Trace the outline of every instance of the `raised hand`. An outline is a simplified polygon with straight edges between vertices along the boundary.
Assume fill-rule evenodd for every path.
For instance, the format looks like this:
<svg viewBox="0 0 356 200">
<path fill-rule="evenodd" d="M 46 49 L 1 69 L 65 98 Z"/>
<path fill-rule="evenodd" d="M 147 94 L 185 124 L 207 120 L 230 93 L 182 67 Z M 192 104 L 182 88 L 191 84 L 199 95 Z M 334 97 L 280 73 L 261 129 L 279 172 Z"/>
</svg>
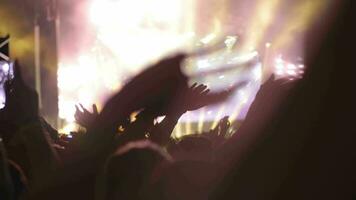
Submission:
<svg viewBox="0 0 356 200">
<path fill-rule="evenodd" d="M 288 93 L 295 85 L 296 81 L 291 81 L 287 79 L 279 79 L 275 80 L 275 76 L 271 74 L 271 76 L 260 88 L 253 102 L 250 107 L 244 122 L 242 125 L 246 126 L 250 120 L 254 121 L 252 125 L 258 123 L 255 121 L 263 118 L 268 115 L 273 113 L 277 106 L 280 106 L 280 102 L 285 98 Z"/>
<path fill-rule="evenodd" d="M 184 100 L 185 105 L 184 105 L 186 110 L 189 111 L 198 109 L 204 106 L 204 104 L 202 100 L 208 97 L 209 90 L 206 85 L 194 83 L 187 91 L 185 95 L 185 102 Z"/>
<path fill-rule="evenodd" d="M 216 127 L 218 130 L 218 132 L 217 132 L 219 136 L 225 137 L 227 135 L 228 131 L 229 127 L 230 129 L 231 124 L 229 120 L 229 118 L 230 117 L 226 116 L 222 118 L 219 122 L 218 126 Z"/>
<path fill-rule="evenodd" d="M 99 114 L 96 104 L 94 104 L 92 105 L 93 113 L 90 112 L 81 104 L 77 105 L 75 105 L 76 109 L 75 115 L 75 119 L 78 124 L 86 128 L 89 128 L 91 124 L 92 124 Z"/>
<path fill-rule="evenodd" d="M 6 102 L 3 110 L 4 114 L 3 117 L 10 121 L 14 124 L 22 124 L 34 120 L 38 118 L 38 96 L 36 92 L 32 89 L 26 85 L 22 77 L 20 64 L 15 60 L 14 69 L 14 79 L 5 83 Z"/>
<path fill-rule="evenodd" d="M 186 56 L 182 54 L 178 54 L 178 55 L 164 59 L 148 68 L 133 78 L 122 88 L 120 92 L 116 94 L 111 98 L 110 98 L 99 115 L 98 126 L 107 127 L 116 126 L 120 124 L 134 111 L 149 107 L 159 112 L 159 110 L 164 109 L 170 103 L 181 87 L 186 87 L 188 78 L 181 72 L 180 65 Z"/>
<path fill-rule="evenodd" d="M 223 91 L 214 93 L 210 93 L 210 90 L 205 86 L 207 85 L 194 83 L 191 87 L 184 90 L 179 94 L 175 101 L 175 105 L 172 106 L 176 106 L 178 111 L 183 112 L 195 110 L 205 106 L 214 104 L 222 102 L 226 100 L 234 91 L 246 83 L 240 83 L 231 88 L 228 89 Z"/>
<path fill-rule="evenodd" d="M 52 147 L 48 134 L 43 128 L 39 117 L 38 104 L 38 96 L 36 91 L 27 86 L 22 78 L 21 67 L 16 60 L 14 67 L 14 77 L 12 80 L 5 82 L 5 89 L 6 99 L 5 106 L 1 112 L 1 129 L 4 125 L 4 131 L 0 130 L 5 144 L 9 147 L 8 152 L 9 158 L 20 164 L 23 168 L 31 177 L 29 181 L 31 188 L 43 188 L 42 182 L 51 176 L 57 168 L 58 164 L 58 159 L 56 153 Z"/>
</svg>

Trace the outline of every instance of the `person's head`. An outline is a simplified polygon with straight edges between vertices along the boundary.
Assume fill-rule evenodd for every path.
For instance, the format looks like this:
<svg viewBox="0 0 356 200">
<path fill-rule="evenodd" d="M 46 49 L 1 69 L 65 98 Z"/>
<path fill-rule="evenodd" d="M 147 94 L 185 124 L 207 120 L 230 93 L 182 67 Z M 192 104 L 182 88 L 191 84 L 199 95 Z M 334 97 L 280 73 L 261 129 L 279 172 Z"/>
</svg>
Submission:
<svg viewBox="0 0 356 200">
<path fill-rule="evenodd" d="M 102 199 L 140 199 L 145 198 L 146 190 L 149 186 L 158 167 L 164 162 L 170 161 L 171 159 L 160 147 L 146 140 L 141 140 L 143 141 L 131 142 L 120 148 L 109 158 L 104 168 L 103 185 Z"/>
<path fill-rule="evenodd" d="M 182 199 L 192 199 L 196 200 L 209 199 L 209 196 L 216 183 L 217 183 L 216 170 L 213 163 L 209 162 L 199 161 L 177 161 L 163 170 L 161 175 L 155 185 L 155 189 L 159 191 L 158 195 L 156 199 L 179 200 Z"/>
</svg>

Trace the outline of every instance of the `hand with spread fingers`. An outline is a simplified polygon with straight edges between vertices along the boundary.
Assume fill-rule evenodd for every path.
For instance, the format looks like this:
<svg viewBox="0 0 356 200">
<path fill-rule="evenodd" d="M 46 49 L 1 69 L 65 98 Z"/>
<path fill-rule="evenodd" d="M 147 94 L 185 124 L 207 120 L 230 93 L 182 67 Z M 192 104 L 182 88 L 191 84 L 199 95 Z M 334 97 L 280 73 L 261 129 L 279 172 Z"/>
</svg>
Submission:
<svg viewBox="0 0 356 200">
<path fill-rule="evenodd" d="M 96 118 L 99 114 L 96 104 L 93 104 L 92 107 L 93 111 L 92 113 L 87 110 L 82 104 L 78 104 L 80 105 L 76 105 L 75 119 L 78 124 L 86 128 L 89 128 L 91 124 L 95 121 Z"/>
<path fill-rule="evenodd" d="M 189 111 L 196 110 L 206 105 L 200 101 L 208 97 L 209 91 L 210 91 L 206 85 L 194 83 L 187 91 L 185 95 L 185 101 L 183 102 L 186 110 Z"/>
<path fill-rule="evenodd" d="M 233 87 L 223 91 L 219 92 L 215 92 L 213 93 L 209 90 L 207 85 L 194 83 L 191 87 L 184 89 L 179 93 L 178 97 L 174 100 L 174 105 L 172 105 L 178 107 L 174 110 L 177 110 L 181 112 L 191 111 L 196 110 L 205 106 L 206 106 L 222 102 L 226 100 L 234 91 L 244 85 L 246 83 L 240 83 Z"/>
</svg>

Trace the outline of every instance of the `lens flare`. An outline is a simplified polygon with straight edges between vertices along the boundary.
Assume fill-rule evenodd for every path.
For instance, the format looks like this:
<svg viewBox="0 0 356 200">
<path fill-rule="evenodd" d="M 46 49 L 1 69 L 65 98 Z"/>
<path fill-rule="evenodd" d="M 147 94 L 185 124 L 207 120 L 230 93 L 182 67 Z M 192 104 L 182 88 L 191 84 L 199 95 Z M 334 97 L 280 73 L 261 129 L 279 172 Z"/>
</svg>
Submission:
<svg viewBox="0 0 356 200">
<path fill-rule="evenodd" d="M 274 72 L 276 79 L 284 78 L 295 79 L 300 79 L 304 73 L 304 64 L 299 64 L 297 65 L 293 63 L 286 61 L 282 59 L 282 55 L 278 55 L 274 60 Z"/>
</svg>

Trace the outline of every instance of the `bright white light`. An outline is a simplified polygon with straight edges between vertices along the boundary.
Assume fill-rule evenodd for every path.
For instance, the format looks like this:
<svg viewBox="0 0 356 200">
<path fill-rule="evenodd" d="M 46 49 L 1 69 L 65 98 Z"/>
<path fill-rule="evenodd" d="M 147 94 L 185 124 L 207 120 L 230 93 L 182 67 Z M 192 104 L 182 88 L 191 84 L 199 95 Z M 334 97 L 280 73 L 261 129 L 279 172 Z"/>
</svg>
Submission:
<svg viewBox="0 0 356 200">
<path fill-rule="evenodd" d="M 156 118 L 155 121 L 156 123 L 160 123 L 164 120 L 165 116 L 160 116 Z"/>
<path fill-rule="evenodd" d="M 71 132 L 72 131 L 76 130 L 78 128 L 76 124 L 74 123 L 69 123 L 65 125 L 62 129 L 58 130 L 59 133 L 63 133 L 67 134 Z"/>
<path fill-rule="evenodd" d="M 6 97 L 5 99 L 5 93 L 3 87 L 0 86 L 0 109 L 4 108 L 5 104 Z"/>
<path fill-rule="evenodd" d="M 234 57 L 232 60 L 238 62 L 245 62 L 249 61 L 253 59 L 257 56 L 258 56 L 258 52 L 256 51 L 251 51 L 250 53 L 246 53 L 246 54 Z"/>
<path fill-rule="evenodd" d="M 238 94 L 240 98 L 240 102 L 244 104 L 245 102 L 246 104 L 249 98 L 248 93 L 248 91 L 244 90 L 240 90 L 239 89 Z"/>
<path fill-rule="evenodd" d="M 203 69 L 209 67 L 210 65 L 209 61 L 205 59 L 201 60 L 198 60 L 197 63 L 197 67 L 201 69 Z"/>
<path fill-rule="evenodd" d="M 91 103 L 92 105 L 94 101 L 94 94 L 89 90 L 82 90 L 78 91 L 78 102 L 79 102 L 85 106 L 86 107 L 90 107 Z"/>
<path fill-rule="evenodd" d="M 125 81 L 132 76 L 141 71 L 144 67 L 160 58 L 170 52 L 174 52 L 179 48 L 191 43 L 190 41 L 196 34 L 190 29 L 188 30 L 182 22 L 183 14 L 189 10 L 183 9 L 183 2 L 177 0 L 173 1 L 159 0 L 122 0 L 118 1 L 108 0 L 91 0 L 88 13 L 88 17 L 96 40 L 93 45 L 86 48 L 87 50 L 82 51 L 78 57 L 74 58 L 69 62 L 61 62 L 58 71 L 59 105 L 59 116 L 69 122 L 74 122 L 74 104 L 81 103 L 85 106 L 89 106 L 95 102 L 99 107 L 111 93 L 119 90 Z"/>
<path fill-rule="evenodd" d="M 278 70 L 274 73 L 277 75 L 281 76 L 285 73 L 281 70 Z"/>
<path fill-rule="evenodd" d="M 276 64 L 275 66 L 276 70 L 283 70 L 284 69 L 284 65 L 282 64 Z"/>
<path fill-rule="evenodd" d="M 59 117 L 63 119 L 66 119 L 67 122 L 73 122 L 75 121 L 74 117 L 75 111 L 75 106 L 77 102 L 70 100 L 66 99 L 62 99 L 64 98 L 60 96 L 59 98 L 58 105 L 60 109 L 59 110 Z"/>
<path fill-rule="evenodd" d="M 212 33 L 210 34 L 209 34 L 200 40 L 203 44 L 207 44 L 213 41 L 216 37 L 217 36 L 213 33 Z"/>
<path fill-rule="evenodd" d="M 255 50 L 256 48 L 252 46 L 248 48 L 248 52 L 249 50 L 250 52 Z"/>
<path fill-rule="evenodd" d="M 295 65 L 290 63 L 290 64 L 287 65 L 288 70 L 289 69 L 294 69 L 292 70 L 296 69 L 296 66 Z"/>
<path fill-rule="evenodd" d="M 245 96 L 241 98 L 241 103 L 244 104 L 248 102 L 248 98 Z"/>
<path fill-rule="evenodd" d="M 285 61 L 282 59 L 281 55 L 280 55 L 276 57 L 274 61 L 275 61 L 275 65 L 274 66 L 275 70 L 274 72 L 279 78 L 283 78 L 287 77 L 294 80 L 294 78 L 301 78 L 301 74 L 305 73 L 304 72 L 303 70 L 304 66 L 305 65 L 301 64 L 296 65 L 292 63 Z"/>
<path fill-rule="evenodd" d="M 287 74 L 293 76 L 297 75 L 297 73 L 293 70 L 287 70 Z"/>
<path fill-rule="evenodd" d="M 2 65 L 2 68 L 3 72 L 7 74 L 9 71 L 10 67 L 8 63 L 4 62 Z"/>
<path fill-rule="evenodd" d="M 4 83 L 5 80 L 2 79 L 6 79 L 5 78 L 9 72 L 10 68 L 9 64 L 6 62 L 4 62 L 0 61 L 0 82 Z M 0 87 L 0 109 L 4 108 L 5 104 L 6 98 L 5 90 L 4 89 L 3 84 L 1 84 Z"/>
<path fill-rule="evenodd" d="M 282 56 L 277 56 L 279 57 L 275 58 L 275 62 L 278 64 L 284 63 L 283 62 L 283 61 L 281 57 Z"/>
<path fill-rule="evenodd" d="M 190 52 L 196 48 L 210 44 L 225 33 L 240 33 L 242 39 L 236 49 L 232 49 L 237 41 L 236 36 L 226 36 L 224 43 L 228 51 L 224 51 L 223 55 L 213 55 L 216 57 L 202 58 L 195 61 L 194 72 L 212 69 L 216 66 L 221 67 L 226 63 L 229 67 L 235 64 L 243 64 L 257 57 L 256 48 L 265 45 L 266 49 L 272 47 L 267 55 L 272 56 L 286 46 L 278 45 L 278 38 L 292 34 L 277 35 L 265 33 L 276 27 L 284 29 L 284 23 L 294 27 L 300 27 L 298 21 L 289 20 L 281 21 L 274 18 L 279 15 L 279 8 L 284 8 L 282 1 L 278 0 L 265 1 L 259 0 L 255 3 L 256 9 L 251 9 L 251 18 L 242 24 L 246 30 L 235 32 L 239 24 L 235 24 L 235 14 L 230 13 L 229 3 L 221 2 L 217 5 L 202 6 L 201 2 L 194 0 L 90 0 L 88 15 L 88 29 L 93 32 L 82 34 L 86 35 L 94 35 L 88 46 L 81 46 L 82 52 L 77 52 L 80 56 L 61 64 L 58 73 L 58 77 L 60 116 L 70 122 L 73 121 L 74 104 L 79 102 L 85 105 L 105 102 L 105 97 L 120 89 L 125 82 L 149 64 L 158 60 L 165 55 L 182 50 Z M 199 77 L 197 82 L 202 81 L 210 82 L 212 86 L 217 85 L 230 85 L 238 78 L 245 79 L 255 84 L 261 81 L 262 73 L 269 73 L 271 69 L 282 77 L 299 76 L 304 72 L 299 71 L 305 65 L 295 65 L 298 69 L 287 67 L 293 64 L 282 60 L 282 56 L 277 57 L 274 62 L 267 56 L 266 66 L 270 64 L 275 65 L 267 70 L 249 69 L 245 75 L 243 70 L 237 69 L 235 73 L 219 74 L 213 78 Z M 196 15 L 202 15 L 201 10 L 207 9 L 211 19 L 204 16 L 203 22 Z M 215 108 L 207 108 L 211 115 L 204 120 L 208 120 L 215 116 Z M 222 27 L 214 28 L 205 28 L 202 23 L 206 24 L 206 27 L 214 27 L 215 23 Z M 233 55 L 236 51 L 248 54 L 241 55 Z M 247 90 L 250 103 L 252 92 Z M 225 57 L 228 52 L 230 61 Z M 200 41 L 199 45 L 195 46 L 196 42 Z M 298 12 L 302 17 L 304 13 Z M 299 8 L 299 2 L 295 7 Z M 242 106 L 236 106 L 241 110 Z M 201 38 L 202 34 L 206 35 Z"/>
<path fill-rule="evenodd" d="M 180 23 L 183 12 L 182 7 L 182 2 L 178 1 L 152 0 L 122 0 L 118 1 L 106 0 L 94 0 L 91 7 L 90 13 L 90 17 L 98 32 L 98 38 L 106 48 L 110 49 L 125 67 L 129 67 L 136 72 L 140 70 L 145 64 L 156 60 L 165 53 L 179 47 L 188 37 L 180 32 L 182 24 Z M 188 36 L 195 35 L 190 30 Z"/>
<path fill-rule="evenodd" d="M 256 81 L 260 81 L 262 78 L 263 73 L 262 70 L 262 63 L 258 63 L 254 68 L 252 71 L 252 73 L 254 77 L 254 78 Z"/>
<path fill-rule="evenodd" d="M 234 46 L 237 40 L 237 37 L 235 36 L 227 36 L 224 42 L 226 46 L 226 47 L 231 48 Z"/>
<path fill-rule="evenodd" d="M 238 93 L 240 96 L 245 96 L 245 91 L 243 90 L 239 90 Z"/>
</svg>

